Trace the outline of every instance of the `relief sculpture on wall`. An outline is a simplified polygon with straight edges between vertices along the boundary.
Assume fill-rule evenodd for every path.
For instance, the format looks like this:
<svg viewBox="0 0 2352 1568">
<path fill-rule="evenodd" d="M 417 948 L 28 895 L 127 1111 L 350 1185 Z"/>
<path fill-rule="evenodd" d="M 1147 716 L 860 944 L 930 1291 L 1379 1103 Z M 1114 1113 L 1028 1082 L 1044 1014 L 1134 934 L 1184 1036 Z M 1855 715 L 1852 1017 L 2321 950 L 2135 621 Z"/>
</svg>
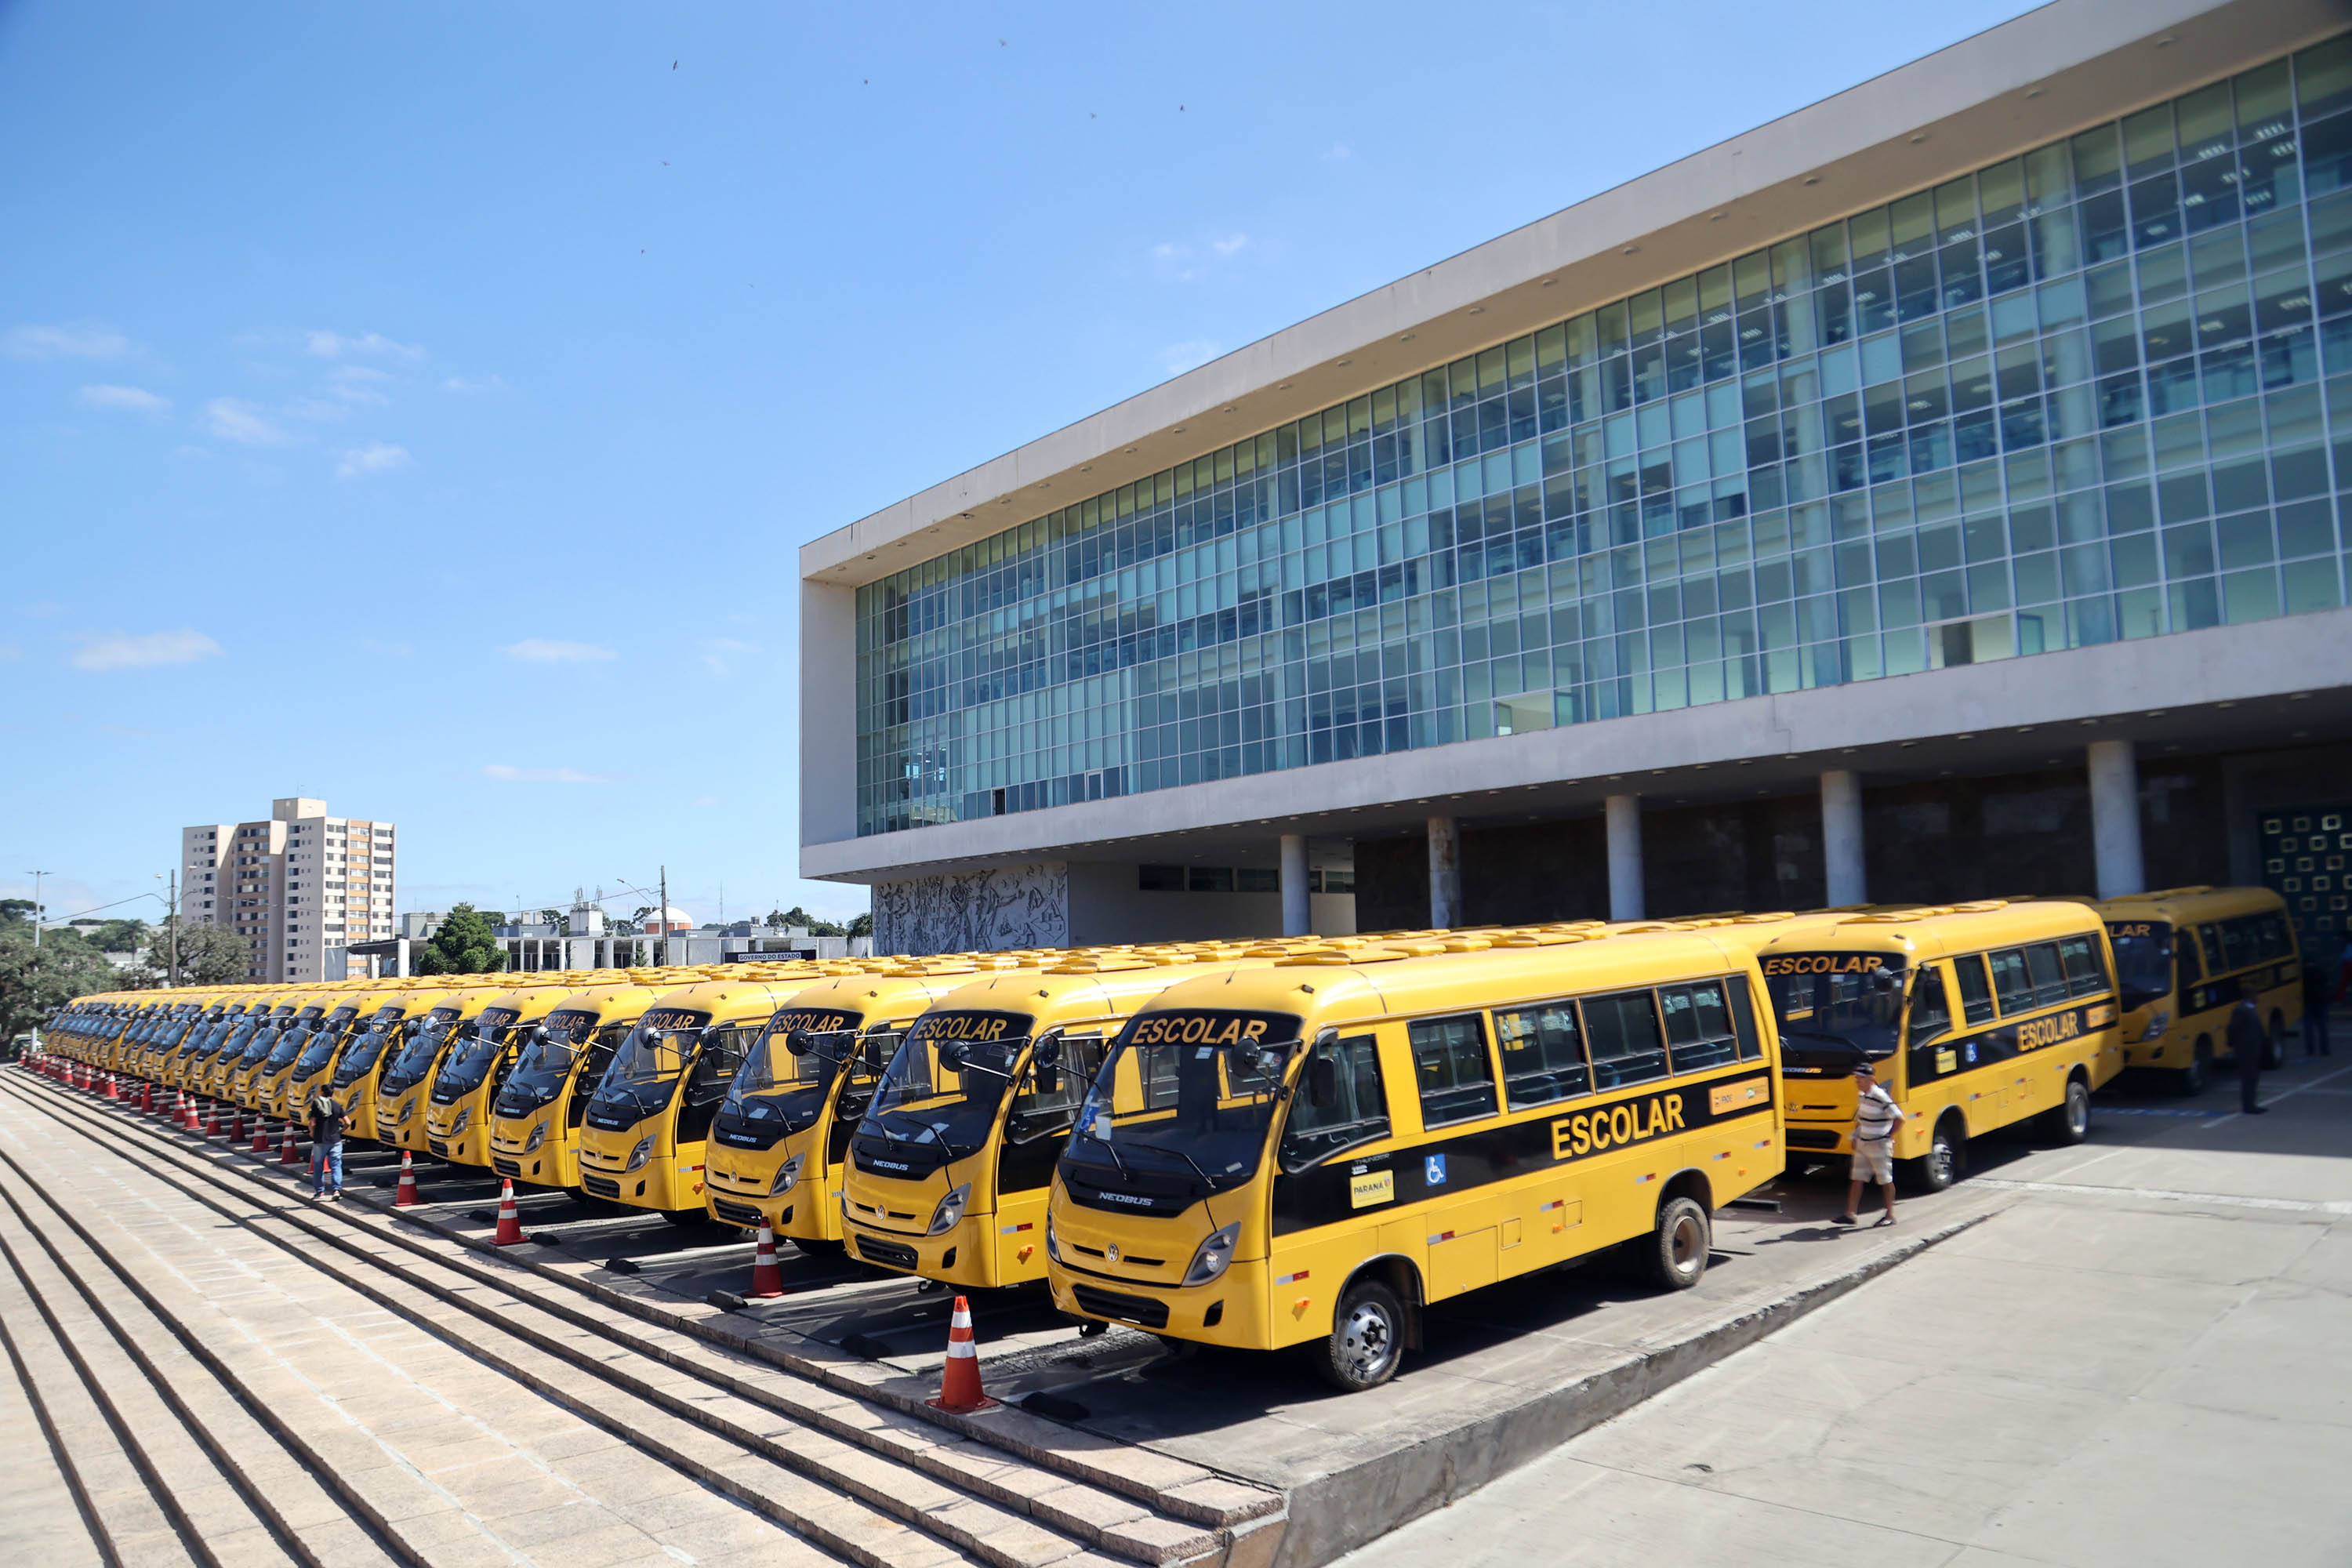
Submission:
<svg viewBox="0 0 2352 1568">
<path fill-rule="evenodd" d="M 1065 863 L 1046 862 L 877 884 L 873 890 L 875 952 L 920 955 L 1067 945 L 1068 939 L 1068 879 Z"/>
</svg>

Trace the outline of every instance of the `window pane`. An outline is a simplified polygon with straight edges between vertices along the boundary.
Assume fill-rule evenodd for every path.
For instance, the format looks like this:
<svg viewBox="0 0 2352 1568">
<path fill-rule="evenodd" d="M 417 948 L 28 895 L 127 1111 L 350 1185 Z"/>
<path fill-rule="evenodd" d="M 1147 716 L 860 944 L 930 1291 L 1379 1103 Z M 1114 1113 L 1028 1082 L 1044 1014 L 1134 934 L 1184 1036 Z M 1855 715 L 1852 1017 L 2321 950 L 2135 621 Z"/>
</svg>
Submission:
<svg viewBox="0 0 2352 1568">
<path fill-rule="evenodd" d="M 1955 961 L 1955 969 L 1961 998 L 1964 1020 L 1969 1026 L 1990 1023 L 1995 1016 L 1994 1004 L 1983 956 L 1970 955 Z"/>
<path fill-rule="evenodd" d="M 1914 981 L 1910 1001 L 1908 1043 L 1916 1046 L 1949 1031 L 1950 1011 L 1940 971 L 1931 966 L 1922 966 Z"/>
<path fill-rule="evenodd" d="M 1584 999 L 1581 1005 L 1598 1089 L 1604 1090 L 1653 1080 L 1667 1076 L 1667 1061 L 1653 997 L 1647 990 Z"/>
<path fill-rule="evenodd" d="M 1375 1040 L 1368 1035 L 1322 1043 L 1315 1047 L 1307 1068 L 1306 1091 L 1293 1096 L 1283 1143 L 1283 1163 L 1290 1168 L 1389 1135 L 1391 1128 Z M 1328 1061 L 1332 1092 L 1328 1105 L 1313 1104 L 1312 1079 L 1323 1061 Z"/>
<path fill-rule="evenodd" d="M 1725 1065 L 1737 1059 L 1738 1049 L 1722 980 L 1661 988 L 1658 994 L 1671 1054 L 1671 1070 L 1678 1075 Z"/>
<path fill-rule="evenodd" d="M 2023 949 L 2011 949 L 1990 954 L 1994 986 L 2003 1013 L 2012 1014 L 2029 1010 L 2033 1006 L 2033 988 L 2027 973 Z"/>
<path fill-rule="evenodd" d="M 2100 994 L 2110 988 L 2104 964 L 2090 936 L 2075 936 L 2062 939 L 2059 945 L 2061 958 L 2071 994 L 2078 997 Z"/>
<path fill-rule="evenodd" d="M 1501 1053 L 1507 1103 L 1515 1110 L 1590 1093 L 1591 1086 L 1575 1008 L 1571 1003 L 1560 1002 L 1495 1013 L 1496 1031 Z"/>
<path fill-rule="evenodd" d="M 1493 1114 L 1497 1108 L 1495 1084 L 1480 1016 L 1474 1015 L 1461 1017 L 1414 1021 L 1408 1026 L 1408 1035 L 1414 1058 L 1424 1125 L 1433 1127 Z"/>
<path fill-rule="evenodd" d="M 2030 977 L 2033 991 L 2033 1005 L 2046 1005 L 2066 998 L 2067 988 L 2056 942 L 2035 943 L 2025 950 Z"/>
</svg>

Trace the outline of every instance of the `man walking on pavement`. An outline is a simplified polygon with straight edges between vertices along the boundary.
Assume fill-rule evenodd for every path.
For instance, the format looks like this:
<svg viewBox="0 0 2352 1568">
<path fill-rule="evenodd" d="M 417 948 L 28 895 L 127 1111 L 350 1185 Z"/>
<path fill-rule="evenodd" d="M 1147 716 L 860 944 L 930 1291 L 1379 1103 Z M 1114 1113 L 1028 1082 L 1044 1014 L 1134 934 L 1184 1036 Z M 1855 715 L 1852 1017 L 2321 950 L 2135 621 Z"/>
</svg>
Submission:
<svg viewBox="0 0 2352 1568">
<path fill-rule="evenodd" d="M 1849 1203 L 1835 1223 L 1842 1225 L 1857 1224 L 1857 1214 L 1865 1183 L 1874 1177 L 1882 1189 L 1885 1214 L 1875 1225 L 1885 1226 L 1895 1224 L 1895 1195 L 1891 1149 L 1894 1131 L 1906 1116 L 1876 1079 L 1874 1065 L 1866 1059 L 1853 1068 L 1858 1101 L 1853 1132 Z"/>
<path fill-rule="evenodd" d="M 342 1140 L 350 1119 L 341 1105 L 322 1086 L 313 1096 L 306 1109 L 312 1145 L 310 1172 L 314 1187 L 313 1195 L 340 1203 L 343 1175 Z"/>
<path fill-rule="evenodd" d="M 2227 1039 L 2237 1063 L 2243 1114 L 2266 1114 L 2268 1108 L 2258 1103 L 2259 1082 L 2269 1039 L 2260 1017 L 2257 989 L 2252 983 L 2241 983 L 2240 1000 L 2230 1015 L 2227 1026 Z"/>
</svg>

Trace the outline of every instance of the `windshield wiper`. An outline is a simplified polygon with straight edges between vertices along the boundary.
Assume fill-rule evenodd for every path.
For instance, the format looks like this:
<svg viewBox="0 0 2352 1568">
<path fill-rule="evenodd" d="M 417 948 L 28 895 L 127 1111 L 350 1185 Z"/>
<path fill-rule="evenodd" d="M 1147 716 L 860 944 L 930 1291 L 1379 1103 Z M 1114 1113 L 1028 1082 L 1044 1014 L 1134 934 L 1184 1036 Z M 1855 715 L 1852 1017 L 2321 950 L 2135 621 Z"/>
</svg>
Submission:
<svg viewBox="0 0 2352 1568">
<path fill-rule="evenodd" d="M 1122 1177 L 1130 1177 L 1131 1173 L 1123 1159 L 1109 1139 L 1102 1137 L 1091 1131 L 1083 1134 L 1086 1140 L 1101 1147 L 1110 1157 Z"/>
</svg>

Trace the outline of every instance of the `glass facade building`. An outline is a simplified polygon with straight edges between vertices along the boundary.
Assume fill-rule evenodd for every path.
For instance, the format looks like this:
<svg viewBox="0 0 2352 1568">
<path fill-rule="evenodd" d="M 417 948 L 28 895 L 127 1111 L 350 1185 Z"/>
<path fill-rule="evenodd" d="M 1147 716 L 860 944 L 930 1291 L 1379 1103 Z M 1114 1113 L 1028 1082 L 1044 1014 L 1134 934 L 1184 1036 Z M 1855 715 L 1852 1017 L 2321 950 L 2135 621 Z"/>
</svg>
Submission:
<svg viewBox="0 0 2352 1568">
<path fill-rule="evenodd" d="M 2352 37 L 2344 37 L 1587 312 L 1032 521 L 856 590 L 856 830 L 864 836 L 1476 738 L 2331 608 L 2343 604 L 2352 484 Z"/>
</svg>

